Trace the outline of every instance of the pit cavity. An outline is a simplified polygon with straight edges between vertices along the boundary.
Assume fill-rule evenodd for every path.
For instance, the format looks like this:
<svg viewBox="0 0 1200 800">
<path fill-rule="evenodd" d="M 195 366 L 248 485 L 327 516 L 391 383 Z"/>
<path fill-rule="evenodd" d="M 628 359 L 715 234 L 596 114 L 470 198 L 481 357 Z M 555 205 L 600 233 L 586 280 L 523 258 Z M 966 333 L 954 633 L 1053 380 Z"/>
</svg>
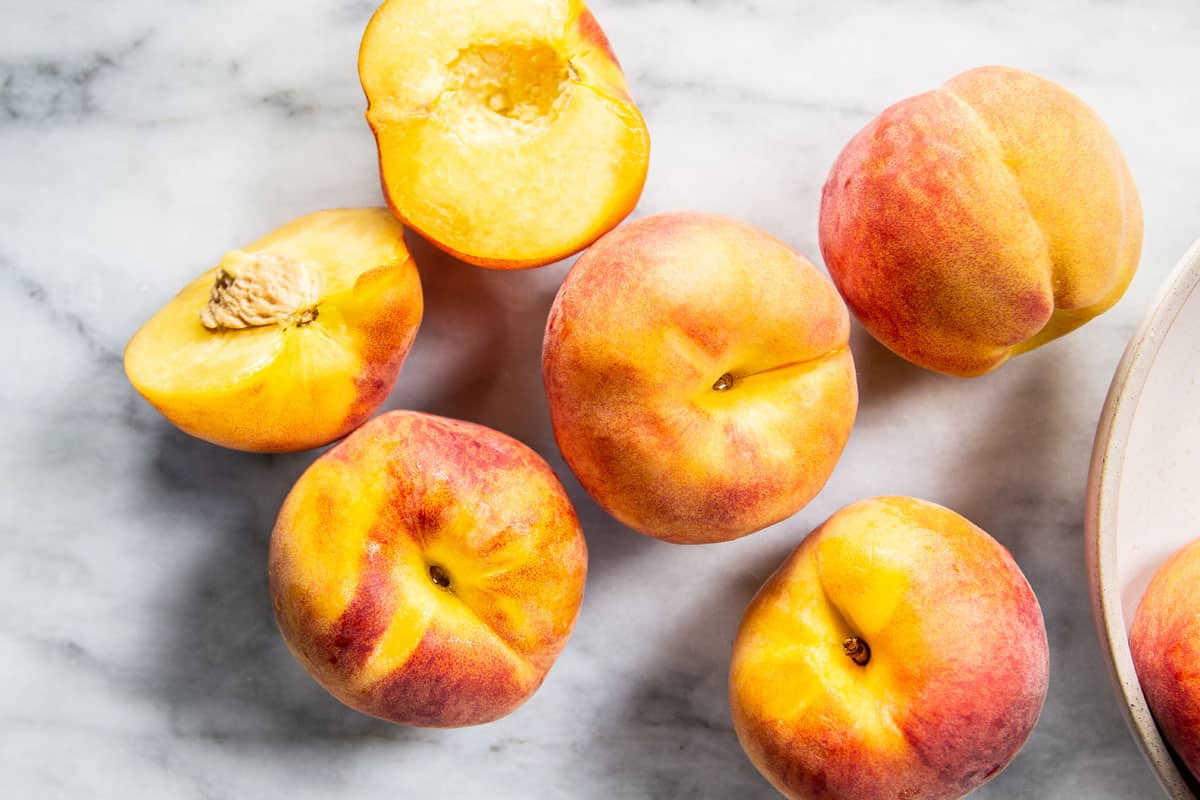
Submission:
<svg viewBox="0 0 1200 800">
<path fill-rule="evenodd" d="M 476 44 L 462 50 L 448 68 L 448 80 L 439 107 L 441 111 L 453 114 L 459 127 L 465 122 L 519 130 L 526 130 L 544 123 L 554 116 L 567 95 L 572 73 L 570 64 L 547 42 L 504 44 Z"/>
</svg>

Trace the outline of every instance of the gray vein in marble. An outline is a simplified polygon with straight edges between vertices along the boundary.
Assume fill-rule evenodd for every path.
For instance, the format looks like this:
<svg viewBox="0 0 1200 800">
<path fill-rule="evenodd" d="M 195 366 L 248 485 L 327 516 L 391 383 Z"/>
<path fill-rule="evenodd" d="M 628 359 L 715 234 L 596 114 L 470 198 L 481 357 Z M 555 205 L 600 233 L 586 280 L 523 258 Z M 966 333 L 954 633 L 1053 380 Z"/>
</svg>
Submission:
<svg viewBox="0 0 1200 800">
<path fill-rule="evenodd" d="M 0 277 L 18 288 L 29 302 L 41 311 L 51 321 L 72 332 L 77 339 L 103 364 L 119 364 L 123 360 L 118 351 L 105 343 L 97 331 L 80 315 L 57 308 L 45 287 L 26 272 L 19 271 L 12 261 L 0 254 Z"/>
<path fill-rule="evenodd" d="M 265 107 L 278 112 L 288 119 L 310 118 L 320 115 L 331 115 L 336 114 L 345 117 L 358 118 L 354 113 L 348 114 L 350 107 L 339 107 L 331 108 L 321 103 L 319 99 L 314 97 L 306 97 L 302 91 L 289 88 L 271 92 L 260 97 L 257 102 Z M 355 106 L 351 111 L 360 113 L 365 106 L 365 100 L 361 107 Z"/>
<path fill-rule="evenodd" d="M 67 119 L 76 120 L 96 114 L 99 109 L 93 91 L 96 80 L 109 73 L 121 70 L 129 57 L 143 47 L 151 35 L 145 32 L 114 49 L 56 60 L 49 59 L 26 63 L 0 63 L 0 110 L 10 120 L 45 122 Z"/>
</svg>

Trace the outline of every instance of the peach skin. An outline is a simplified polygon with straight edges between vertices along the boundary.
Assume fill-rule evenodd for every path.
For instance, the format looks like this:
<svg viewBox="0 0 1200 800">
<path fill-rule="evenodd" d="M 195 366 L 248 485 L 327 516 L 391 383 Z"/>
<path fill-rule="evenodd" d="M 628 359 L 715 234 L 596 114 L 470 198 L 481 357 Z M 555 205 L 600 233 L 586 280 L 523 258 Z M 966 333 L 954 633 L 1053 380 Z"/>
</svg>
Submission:
<svg viewBox="0 0 1200 800">
<path fill-rule="evenodd" d="M 269 580 L 277 621 L 289 649 L 306 670 L 332 695 L 358 711 L 408 726 L 447 727 L 481 724 L 509 714 L 537 690 L 571 632 L 582 599 L 587 568 L 586 545 L 573 507 L 549 466 L 528 447 L 499 432 L 469 423 L 413 412 L 393 411 L 375 418 L 315 462 L 300 478 L 283 504 L 270 541 Z"/>
<path fill-rule="evenodd" d="M 1064 335 L 1117 303 L 1135 273 L 1141 251 L 1142 213 L 1136 188 L 1121 152 L 1106 126 L 1089 107 L 1057 84 L 1011 68 L 984 67 L 957 76 L 938 89 L 899 102 L 884 111 L 855 136 L 837 158 L 823 190 L 820 221 L 821 250 L 833 280 L 860 321 L 881 343 L 912 363 L 954 376 L 974 376 L 989 372 L 1012 357 Z"/>
<path fill-rule="evenodd" d="M 143 397 L 179 428 L 192 435 L 234 449 L 264 452 L 298 451 L 327 444 L 359 426 L 384 401 L 393 386 L 419 326 L 423 309 L 420 278 L 404 244 L 402 226 L 383 208 L 327 210 L 299 218 L 245 248 L 227 253 L 218 265 L 195 280 L 150 319 L 131 339 L 124 354 L 127 377 Z"/>
<path fill-rule="evenodd" d="M 1021 748 L 1039 717 L 1048 685 L 1048 647 L 1041 610 L 1032 589 L 1006 549 L 963 517 L 938 505 L 902 496 L 864 500 L 843 508 L 807 537 L 759 591 L 745 614 L 733 648 L 730 682 L 732 712 L 737 735 L 752 763 L 790 800 L 951 800 L 963 797 L 1001 771 Z"/>
<path fill-rule="evenodd" d="M 580 257 L 563 283 L 549 316 L 543 347 L 543 374 L 555 437 L 564 458 L 589 494 L 618 520 L 640 532 L 671 542 L 700 543 L 734 539 L 779 521 L 803 507 L 826 483 L 847 441 L 857 409 L 855 371 L 848 345 L 849 315 L 832 285 L 805 259 L 781 241 L 745 223 L 712 214 L 685 212 L 656 215 L 629 223 L 605 236 Z"/>
<path fill-rule="evenodd" d="M 383 189 L 393 213 L 435 245 L 472 264 L 497 269 L 529 268 L 551 263 L 580 250 L 620 222 L 635 206 L 645 182 L 649 153 L 649 135 L 606 36 L 582 0 L 387 0 L 374 14 L 363 36 L 358 69 L 368 104 L 367 119 L 376 138 Z"/>
<path fill-rule="evenodd" d="M 1159 727 L 1193 776 L 1200 780 L 1200 596 L 1196 593 L 1200 584 L 1200 538 L 1176 553 L 1156 572 L 1138 606 L 1130 633 L 1130 646 L 1139 681 Z"/>
</svg>

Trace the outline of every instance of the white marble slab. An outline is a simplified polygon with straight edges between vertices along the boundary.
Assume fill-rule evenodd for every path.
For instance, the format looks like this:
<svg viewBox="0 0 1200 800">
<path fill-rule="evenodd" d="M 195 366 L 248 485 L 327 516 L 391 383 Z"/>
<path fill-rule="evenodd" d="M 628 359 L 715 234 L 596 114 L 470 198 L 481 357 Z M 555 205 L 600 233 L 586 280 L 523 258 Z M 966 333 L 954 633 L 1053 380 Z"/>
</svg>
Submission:
<svg viewBox="0 0 1200 800">
<path fill-rule="evenodd" d="M 1143 267 L 1121 305 L 1074 335 L 969 383 L 910 368 L 857 331 L 854 341 L 864 399 L 852 441 L 825 493 L 793 519 L 738 543 L 685 549 L 627 532 L 597 508 L 564 471 L 550 435 L 538 368 L 543 319 L 567 264 L 515 275 L 474 270 L 417 247 L 428 303 L 426 322 L 389 404 L 477 420 L 530 442 L 562 473 L 584 519 L 593 558 L 586 602 L 573 639 L 540 693 L 516 714 L 492 726 L 444 733 L 402 729 L 356 715 L 325 696 L 290 659 L 273 627 L 265 584 L 266 538 L 282 495 L 312 456 L 259 457 L 224 451 L 179 434 L 136 396 L 121 374 L 121 347 L 148 314 L 220 254 L 307 210 L 381 201 L 355 65 L 357 43 L 373 2 L 297 0 L 8 3 L 0 14 L 0 318 L 5 322 L 0 397 L 0 795 L 9 798 L 477 798 L 772 798 L 773 792 L 745 760 L 732 733 L 724 688 L 730 643 L 745 601 L 787 550 L 840 504 L 875 493 L 912 493 L 961 510 L 1011 547 L 1042 601 L 1052 643 L 1053 679 L 1044 718 L 1018 760 L 978 798 L 1146 798 L 1157 791 L 1118 715 L 1092 628 L 1082 558 L 1083 495 L 1091 440 L 1104 393 L 1125 341 L 1173 262 L 1200 231 L 1199 5 L 1169 1 L 821 3 L 792 0 L 596 0 L 595 11 L 611 37 L 653 131 L 651 177 L 638 213 L 690 207 L 726 212 L 767 228 L 818 260 L 816 215 L 820 185 L 840 146 L 881 107 L 977 64 L 1005 63 L 1043 73 L 1080 94 L 1107 119 L 1129 158 L 1146 206 Z"/>
</svg>

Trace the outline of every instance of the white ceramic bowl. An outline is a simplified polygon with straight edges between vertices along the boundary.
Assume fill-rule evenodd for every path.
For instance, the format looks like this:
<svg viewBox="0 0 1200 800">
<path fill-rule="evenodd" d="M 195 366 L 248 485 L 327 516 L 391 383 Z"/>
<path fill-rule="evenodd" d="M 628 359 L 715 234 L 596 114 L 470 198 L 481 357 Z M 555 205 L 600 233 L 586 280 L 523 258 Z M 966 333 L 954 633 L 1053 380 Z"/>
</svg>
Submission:
<svg viewBox="0 0 1200 800">
<path fill-rule="evenodd" d="M 1196 242 L 1175 269 L 1128 347 L 1113 378 L 1096 436 L 1091 465 L 1085 523 L 1088 572 L 1096 626 L 1128 723 L 1168 795 L 1175 800 L 1200 800 L 1200 791 L 1167 747 L 1154 722 L 1136 676 L 1127 637 L 1136 607 L 1153 574 L 1166 558 L 1200 533 L 1200 241 Z"/>
</svg>

